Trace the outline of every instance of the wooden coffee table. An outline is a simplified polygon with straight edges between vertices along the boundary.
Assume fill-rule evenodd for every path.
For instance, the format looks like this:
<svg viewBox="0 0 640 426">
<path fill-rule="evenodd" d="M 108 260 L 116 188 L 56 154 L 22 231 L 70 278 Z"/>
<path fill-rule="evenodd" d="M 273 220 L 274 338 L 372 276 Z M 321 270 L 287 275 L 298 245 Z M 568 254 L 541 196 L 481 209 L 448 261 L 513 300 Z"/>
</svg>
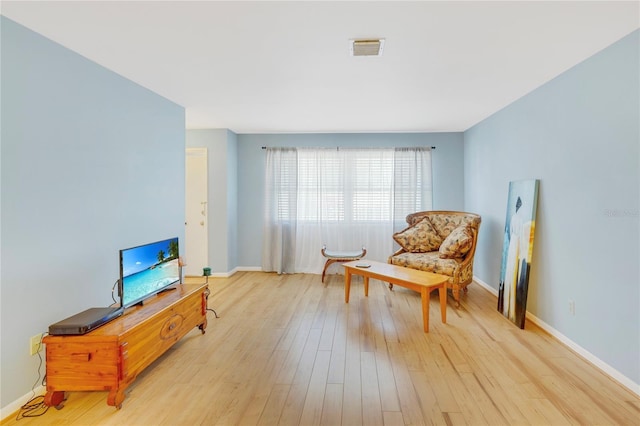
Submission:
<svg viewBox="0 0 640 426">
<path fill-rule="evenodd" d="M 351 275 L 358 275 L 364 277 L 364 287 L 365 297 L 368 297 L 369 278 L 377 279 L 383 281 L 413 290 L 419 292 L 421 296 L 424 332 L 428 334 L 429 328 L 429 295 L 431 291 L 438 289 L 439 293 L 442 323 L 446 323 L 446 316 L 447 294 L 446 284 L 449 277 L 444 275 L 427 272 L 399 266 L 368 260 L 361 260 L 343 263 L 345 270 L 345 303 L 349 302 Z M 357 265 L 370 265 L 367 267 L 360 267 Z"/>
</svg>

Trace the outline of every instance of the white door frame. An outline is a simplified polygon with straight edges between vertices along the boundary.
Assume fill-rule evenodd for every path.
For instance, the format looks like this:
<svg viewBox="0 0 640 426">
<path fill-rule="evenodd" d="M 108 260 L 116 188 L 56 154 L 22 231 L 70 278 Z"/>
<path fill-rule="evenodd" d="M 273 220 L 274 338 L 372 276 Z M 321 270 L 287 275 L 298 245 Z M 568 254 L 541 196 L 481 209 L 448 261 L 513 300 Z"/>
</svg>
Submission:
<svg viewBox="0 0 640 426">
<path fill-rule="evenodd" d="M 185 163 L 185 248 L 184 253 L 185 259 L 184 276 L 202 276 L 204 267 L 208 267 L 208 155 L 207 148 L 186 148 Z"/>
</svg>

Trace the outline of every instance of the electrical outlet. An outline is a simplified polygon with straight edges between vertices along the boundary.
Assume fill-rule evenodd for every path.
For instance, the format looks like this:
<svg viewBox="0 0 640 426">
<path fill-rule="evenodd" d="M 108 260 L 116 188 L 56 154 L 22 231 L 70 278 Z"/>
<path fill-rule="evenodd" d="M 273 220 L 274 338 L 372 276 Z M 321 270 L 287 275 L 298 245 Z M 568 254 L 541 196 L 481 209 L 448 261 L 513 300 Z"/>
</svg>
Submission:
<svg viewBox="0 0 640 426">
<path fill-rule="evenodd" d="M 575 301 L 570 299 L 569 302 L 569 313 L 574 316 L 575 316 Z"/>
<path fill-rule="evenodd" d="M 36 335 L 31 337 L 30 340 L 30 355 L 33 355 L 37 354 L 40 350 L 42 350 L 43 346 L 41 342 L 42 338 L 42 334 L 38 334 Z"/>
</svg>

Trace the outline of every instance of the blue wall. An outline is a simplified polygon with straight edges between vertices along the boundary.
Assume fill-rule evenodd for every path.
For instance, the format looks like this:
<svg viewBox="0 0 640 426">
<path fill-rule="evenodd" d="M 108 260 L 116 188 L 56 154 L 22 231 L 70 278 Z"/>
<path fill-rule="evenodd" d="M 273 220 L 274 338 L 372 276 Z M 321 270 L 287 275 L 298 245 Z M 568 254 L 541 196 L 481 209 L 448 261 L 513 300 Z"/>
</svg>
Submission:
<svg viewBox="0 0 640 426">
<path fill-rule="evenodd" d="M 496 288 L 499 279 L 508 185 L 511 180 L 534 178 L 541 179 L 528 303 L 528 311 L 636 383 L 640 383 L 640 275 L 638 267 L 640 256 L 640 175 L 639 171 L 640 119 L 640 56 L 640 32 L 636 31 L 465 132 L 465 208 L 480 213 L 483 218 L 474 268 L 477 277 Z M 575 300 L 575 317 L 569 313 L 568 299 Z"/>
<path fill-rule="evenodd" d="M 117 250 L 174 236 L 184 238 L 184 109 L 161 97 L 1 16 L 1 229 L 1 393 L 0 406 L 4 408 L 28 394 L 37 377 L 38 357 L 29 355 L 29 337 L 47 330 L 49 325 L 92 306 L 107 306 L 112 303 L 111 290 L 119 274 Z"/>
<path fill-rule="evenodd" d="M 447 210 L 463 210 L 464 200 L 464 184 L 462 167 L 464 155 L 462 133 L 414 133 L 360 134 L 242 134 L 237 136 L 238 150 L 238 267 L 260 267 L 261 263 L 265 161 L 265 152 L 261 147 L 391 147 L 436 146 L 436 150 L 432 151 L 433 177 L 433 208 Z"/>
</svg>

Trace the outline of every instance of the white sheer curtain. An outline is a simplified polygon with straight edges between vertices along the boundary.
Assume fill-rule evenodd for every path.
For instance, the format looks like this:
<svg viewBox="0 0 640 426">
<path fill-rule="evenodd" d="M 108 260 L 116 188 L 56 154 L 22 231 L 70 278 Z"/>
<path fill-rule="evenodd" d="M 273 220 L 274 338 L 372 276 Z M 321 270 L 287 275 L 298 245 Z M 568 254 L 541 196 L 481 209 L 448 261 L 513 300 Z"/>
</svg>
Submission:
<svg viewBox="0 0 640 426">
<path fill-rule="evenodd" d="M 432 209 L 432 185 L 431 148 L 395 148 L 394 153 L 394 170 L 393 174 L 394 186 L 393 216 L 394 224 L 394 232 L 407 228 L 406 216 L 411 213 Z"/>
<path fill-rule="evenodd" d="M 351 251 L 367 247 L 367 258 L 384 262 L 394 250 L 393 232 L 406 226 L 404 219 L 410 213 L 431 208 L 431 158 L 429 148 L 369 149 L 267 149 L 263 259 L 263 271 L 320 273 L 325 260 L 319 252 L 324 243 L 332 250 Z"/>
<path fill-rule="evenodd" d="M 281 149 L 268 149 L 266 160 L 265 193 L 265 211 L 263 227 L 262 268 L 265 271 L 274 271 L 278 273 L 295 273 L 297 198 L 297 149 Z"/>
</svg>

